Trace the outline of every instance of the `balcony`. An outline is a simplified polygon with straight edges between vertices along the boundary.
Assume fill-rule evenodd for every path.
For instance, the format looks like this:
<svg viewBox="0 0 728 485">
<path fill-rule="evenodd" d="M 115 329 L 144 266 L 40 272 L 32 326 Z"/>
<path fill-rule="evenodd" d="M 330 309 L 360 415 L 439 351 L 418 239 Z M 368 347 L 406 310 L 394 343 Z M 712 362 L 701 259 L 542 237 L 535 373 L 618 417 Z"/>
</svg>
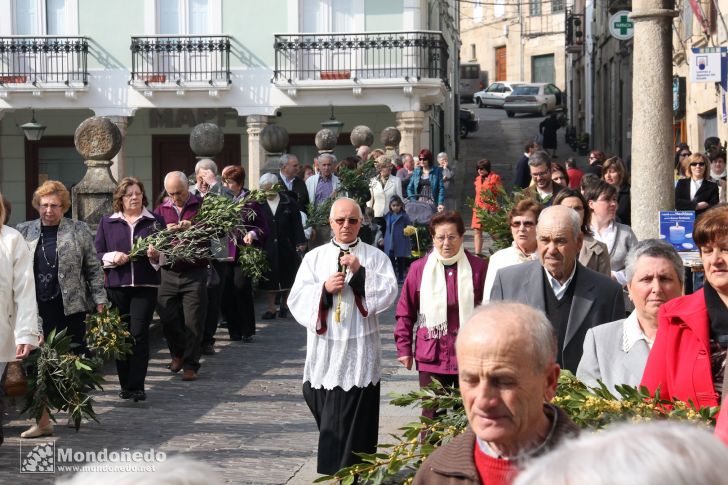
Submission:
<svg viewBox="0 0 728 485">
<path fill-rule="evenodd" d="M 328 85 L 356 83 L 379 80 L 397 80 L 412 82 L 428 79 L 435 79 L 448 87 L 448 47 L 441 32 L 429 31 L 413 31 L 409 32 L 335 33 L 308 34 L 275 34 L 275 69 L 272 81 L 281 87 L 305 84 L 320 84 L 323 80 Z"/>
<path fill-rule="evenodd" d="M 30 91 L 37 92 L 59 90 L 69 92 L 75 89 L 85 89 L 88 83 L 87 58 L 89 48 L 88 39 L 84 37 L 46 36 L 10 36 L 0 38 L 0 91 Z"/>
<path fill-rule="evenodd" d="M 228 89 L 231 83 L 230 62 L 231 41 L 229 36 L 220 35 L 214 36 L 191 35 L 189 36 L 134 36 L 131 41 L 132 65 L 130 85 L 147 93 L 153 90 L 174 90 L 179 93 L 186 89 L 195 90 L 212 89 Z"/>
</svg>

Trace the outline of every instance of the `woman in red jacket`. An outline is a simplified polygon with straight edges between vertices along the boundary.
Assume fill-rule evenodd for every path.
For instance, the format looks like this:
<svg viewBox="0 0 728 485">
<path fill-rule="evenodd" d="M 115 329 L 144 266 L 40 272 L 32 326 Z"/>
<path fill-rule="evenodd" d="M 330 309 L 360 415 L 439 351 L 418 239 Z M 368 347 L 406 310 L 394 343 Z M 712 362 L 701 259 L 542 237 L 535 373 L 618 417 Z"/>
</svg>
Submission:
<svg viewBox="0 0 728 485">
<path fill-rule="evenodd" d="M 715 406 L 719 404 L 722 397 L 728 335 L 728 206 L 718 206 L 705 212 L 694 228 L 693 238 L 699 248 L 705 272 L 705 286 L 698 292 L 674 299 L 664 304 L 660 310 L 658 332 L 647 362 L 642 381 L 653 394 L 659 388 L 661 398 L 678 399 L 685 402 L 692 401 L 696 407 Z"/>
</svg>

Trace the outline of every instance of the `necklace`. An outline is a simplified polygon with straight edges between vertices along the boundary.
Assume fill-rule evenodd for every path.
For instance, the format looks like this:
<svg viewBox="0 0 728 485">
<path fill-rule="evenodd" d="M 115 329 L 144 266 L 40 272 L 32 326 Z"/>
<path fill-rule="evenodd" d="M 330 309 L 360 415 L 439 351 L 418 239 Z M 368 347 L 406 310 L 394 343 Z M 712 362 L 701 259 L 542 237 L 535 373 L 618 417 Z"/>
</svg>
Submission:
<svg viewBox="0 0 728 485">
<path fill-rule="evenodd" d="M 44 259 L 46 263 L 51 269 L 55 269 L 58 261 L 58 254 L 57 245 L 56 243 L 55 256 L 56 256 L 55 260 L 53 264 L 51 264 L 48 260 L 46 253 L 44 241 L 43 232 L 41 231 L 40 241 L 41 247 L 41 251 Z"/>
</svg>

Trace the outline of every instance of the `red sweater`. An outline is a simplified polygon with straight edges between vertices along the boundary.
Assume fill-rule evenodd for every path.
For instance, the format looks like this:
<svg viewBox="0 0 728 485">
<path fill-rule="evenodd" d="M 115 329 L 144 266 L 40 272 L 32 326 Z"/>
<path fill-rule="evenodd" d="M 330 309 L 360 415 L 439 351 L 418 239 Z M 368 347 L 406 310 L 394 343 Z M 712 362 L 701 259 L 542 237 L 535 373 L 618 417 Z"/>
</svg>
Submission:
<svg viewBox="0 0 728 485">
<path fill-rule="evenodd" d="M 510 485 L 515 478 L 518 472 L 517 468 L 512 461 L 492 457 L 482 452 L 476 439 L 474 451 L 475 464 L 482 484 L 487 485 Z"/>
</svg>

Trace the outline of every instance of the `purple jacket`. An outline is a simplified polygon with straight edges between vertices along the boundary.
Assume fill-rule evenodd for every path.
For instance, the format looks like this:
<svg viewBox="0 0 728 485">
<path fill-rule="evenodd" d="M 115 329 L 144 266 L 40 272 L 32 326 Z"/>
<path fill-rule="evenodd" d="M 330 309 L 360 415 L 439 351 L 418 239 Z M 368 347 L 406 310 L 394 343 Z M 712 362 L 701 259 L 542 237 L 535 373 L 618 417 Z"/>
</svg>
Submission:
<svg viewBox="0 0 728 485">
<path fill-rule="evenodd" d="M 104 267 L 105 287 L 138 286 L 157 286 L 161 283 L 158 271 L 150 263 L 146 254 L 129 263 L 118 267 Z M 131 250 L 132 242 L 132 236 L 129 225 L 123 218 L 114 215 L 103 217 L 97 229 L 95 240 L 95 246 L 98 258 L 103 261 L 104 254 L 117 251 L 127 253 Z M 133 238 L 145 237 L 164 227 L 164 222 L 162 218 L 145 210 L 141 218 L 134 227 Z"/>
<path fill-rule="evenodd" d="M 416 334 L 415 352 L 414 356 L 418 370 L 428 372 L 442 374 L 458 374 L 458 369 L 455 348 L 455 342 L 460 325 L 458 305 L 457 266 L 454 266 L 452 277 L 447 277 L 447 302 L 448 332 L 443 337 L 428 339 L 426 327 L 418 328 Z M 420 290 L 422 274 L 427 258 L 431 257 L 432 252 L 412 263 L 402 289 L 401 295 L 396 310 L 397 321 L 394 333 L 397 350 L 397 357 L 413 356 L 413 328 L 419 312 Z M 485 279 L 488 263 L 466 251 L 465 252 L 471 267 L 473 277 L 474 305 L 478 306 L 482 301 Z"/>
<path fill-rule="evenodd" d="M 269 229 L 266 218 L 264 215 L 262 208 L 258 202 L 252 201 L 244 205 L 243 217 L 246 217 L 244 223 L 248 231 L 254 232 L 256 236 L 252 245 L 259 248 L 264 246 Z M 229 241 L 229 253 L 233 258 L 233 262 L 237 262 L 239 254 L 239 250 L 232 238 Z M 233 198 L 237 203 L 250 193 L 249 189 L 243 188 L 239 194 Z M 240 236 L 237 244 L 242 245 L 242 236 Z M 250 220 L 251 215 L 250 210 L 255 214 Z"/>
<path fill-rule="evenodd" d="M 172 223 L 176 224 L 183 220 L 192 220 L 198 212 L 202 203 L 202 198 L 191 192 L 179 216 L 171 198 L 167 197 L 156 209 L 154 212 L 162 218 L 165 226 Z M 178 261 L 170 268 L 176 271 L 181 271 L 193 268 L 207 267 L 208 263 L 207 259 L 193 261 Z"/>
</svg>

